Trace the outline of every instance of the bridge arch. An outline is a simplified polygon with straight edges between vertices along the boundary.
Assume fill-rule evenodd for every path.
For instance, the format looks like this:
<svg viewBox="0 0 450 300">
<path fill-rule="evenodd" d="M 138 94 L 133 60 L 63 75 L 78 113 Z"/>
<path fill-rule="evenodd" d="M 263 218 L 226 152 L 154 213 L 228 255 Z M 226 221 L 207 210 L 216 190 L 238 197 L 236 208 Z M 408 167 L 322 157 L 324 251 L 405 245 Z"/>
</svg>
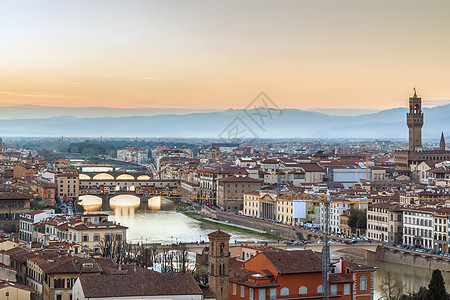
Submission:
<svg viewBox="0 0 450 300">
<path fill-rule="evenodd" d="M 141 175 L 137 177 L 137 180 L 150 180 L 151 179 L 150 176 L 146 175 Z"/>
<path fill-rule="evenodd" d="M 135 179 L 134 176 L 133 176 L 129 174 L 121 174 L 117 176 L 116 179 L 119 180 L 133 180 Z"/>
<path fill-rule="evenodd" d="M 81 195 L 83 196 L 79 196 L 79 204 L 83 206 L 84 210 L 89 212 L 94 211 L 99 211 L 102 205 L 102 198 L 92 195 Z"/>
<path fill-rule="evenodd" d="M 96 180 L 113 180 L 114 178 L 111 174 L 105 173 L 101 173 L 97 174 L 91 179 Z"/>
<path fill-rule="evenodd" d="M 148 199 L 148 205 L 149 209 L 154 210 L 160 210 L 163 201 L 161 196 L 157 196 Z"/>
<path fill-rule="evenodd" d="M 127 207 L 135 207 L 135 208 L 139 207 L 140 203 L 141 203 L 141 199 L 137 196 L 129 194 L 121 194 L 123 195 L 118 195 L 111 198 L 110 201 L 110 207 L 114 209 L 114 208 Z"/>
<path fill-rule="evenodd" d="M 90 180 L 91 178 L 90 176 L 86 174 L 80 173 L 79 175 L 79 179 L 82 180 Z"/>
</svg>

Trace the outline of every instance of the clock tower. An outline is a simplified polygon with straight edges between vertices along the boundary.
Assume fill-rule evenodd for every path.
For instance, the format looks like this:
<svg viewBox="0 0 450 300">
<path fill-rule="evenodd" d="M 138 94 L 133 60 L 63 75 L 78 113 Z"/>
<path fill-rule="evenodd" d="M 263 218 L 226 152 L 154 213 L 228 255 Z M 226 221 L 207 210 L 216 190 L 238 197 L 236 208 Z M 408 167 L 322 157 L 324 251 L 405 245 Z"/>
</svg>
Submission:
<svg viewBox="0 0 450 300">
<path fill-rule="evenodd" d="M 413 152 L 422 150 L 421 132 L 423 124 L 423 113 L 421 109 L 421 98 L 417 96 L 415 88 L 413 97 L 409 97 L 409 113 L 407 113 L 407 125 L 409 129 L 409 151 Z"/>
</svg>

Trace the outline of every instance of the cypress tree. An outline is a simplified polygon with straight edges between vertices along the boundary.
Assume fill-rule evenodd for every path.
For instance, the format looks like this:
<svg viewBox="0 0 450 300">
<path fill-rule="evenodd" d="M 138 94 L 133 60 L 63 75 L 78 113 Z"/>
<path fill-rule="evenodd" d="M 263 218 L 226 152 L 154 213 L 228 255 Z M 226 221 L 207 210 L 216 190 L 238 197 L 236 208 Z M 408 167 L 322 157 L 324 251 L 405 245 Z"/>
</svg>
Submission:
<svg viewBox="0 0 450 300">
<path fill-rule="evenodd" d="M 424 300 L 447 300 L 448 298 L 446 290 L 444 281 L 440 269 L 435 269 L 432 274 L 432 277 L 428 286 L 428 290 Z"/>
</svg>

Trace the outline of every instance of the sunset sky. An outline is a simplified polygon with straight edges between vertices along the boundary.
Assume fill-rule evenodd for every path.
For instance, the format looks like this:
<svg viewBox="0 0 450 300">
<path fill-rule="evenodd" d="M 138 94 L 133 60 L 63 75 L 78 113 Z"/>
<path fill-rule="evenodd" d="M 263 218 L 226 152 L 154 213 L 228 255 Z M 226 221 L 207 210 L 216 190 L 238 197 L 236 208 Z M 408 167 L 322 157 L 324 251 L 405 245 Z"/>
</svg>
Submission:
<svg viewBox="0 0 450 300">
<path fill-rule="evenodd" d="M 240 109 L 246 107 L 260 91 L 265 91 L 280 107 L 306 109 L 328 108 L 383 109 L 404 106 L 415 85 L 426 107 L 450 103 L 450 1 L 381 1 L 335 1 L 278 1 L 240 1 L 100 0 L 15 0 L 0 2 L 0 106 L 29 105 L 83 107 L 96 106 L 138 108 Z"/>
</svg>

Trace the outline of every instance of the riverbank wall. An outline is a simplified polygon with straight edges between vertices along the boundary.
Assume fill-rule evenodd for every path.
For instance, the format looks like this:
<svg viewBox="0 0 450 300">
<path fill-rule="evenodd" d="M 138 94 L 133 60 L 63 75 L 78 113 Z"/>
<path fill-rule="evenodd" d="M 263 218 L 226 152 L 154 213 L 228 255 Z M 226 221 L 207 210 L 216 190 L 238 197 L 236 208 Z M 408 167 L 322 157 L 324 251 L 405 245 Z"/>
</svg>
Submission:
<svg viewBox="0 0 450 300">
<path fill-rule="evenodd" d="M 266 233 L 281 237 L 281 238 L 291 240 L 299 240 L 303 238 L 299 236 L 297 230 L 294 228 L 275 223 L 243 216 L 231 214 L 211 209 L 205 206 L 201 206 L 196 208 L 200 213 L 208 217 L 221 221 L 228 222 L 232 225 L 233 224 L 248 227 L 265 231 Z"/>
<path fill-rule="evenodd" d="M 380 244 L 377 248 L 375 252 L 359 247 L 352 247 L 340 251 L 368 259 L 369 260 L 380 261 L 390 263 L 394 263 L 430 269 L 441 269 L 439 270 L 450 272 L 450 260 L 442 258 L 417 254 L 415 253 L 403 252 L 395 249 L 391 249 Z M 303 236 L 301 230 L 285 225 L 244 216 L 231 214 L 215 210 L 203 205 L 194 204 L 194 207 L 202 214 L 208 217 L 233 224 L 263 230 L 268 233 L 290 240 L 301 240 L 305 239 L 312 240 L 318 240 L 321 236 Z M 188 203 L 192 205 L 193 203 Z"/>
<path fill-rule="evenodd" d="M 393 263 L 418 267 L 434 270 L 435 269 L 441 269 L 439 270 L 450 272 L 450 262 L 448 259 L 435 256 L 422 255 L 419 253 L 415 253 L 405 252 L 380 245 L 375 250 L 375 252 L 365 249 L 361 247 L 355 247 L 344 249 L 339 252 L 347 253 L 361 257 L 363 257 L 368 260 L 376 261 L 380 261 L 388 263 Z"/>
<path fill-rule="evenodd" d="M 419 267 L 431 269 L 441 269 L 439 270 L 450 272 L 450 261 L 446 258 L 442 258 L 434 256 L 430 256 L 398 251 L 388 248 L 384 247 L 380 247 L 381 249 L 375 253 L 373 259 L 379 260 L 384 262 L 388 262 L 401 264 Z M 367 258 L 371 259 L 370 254 Z"/>
</svg>

